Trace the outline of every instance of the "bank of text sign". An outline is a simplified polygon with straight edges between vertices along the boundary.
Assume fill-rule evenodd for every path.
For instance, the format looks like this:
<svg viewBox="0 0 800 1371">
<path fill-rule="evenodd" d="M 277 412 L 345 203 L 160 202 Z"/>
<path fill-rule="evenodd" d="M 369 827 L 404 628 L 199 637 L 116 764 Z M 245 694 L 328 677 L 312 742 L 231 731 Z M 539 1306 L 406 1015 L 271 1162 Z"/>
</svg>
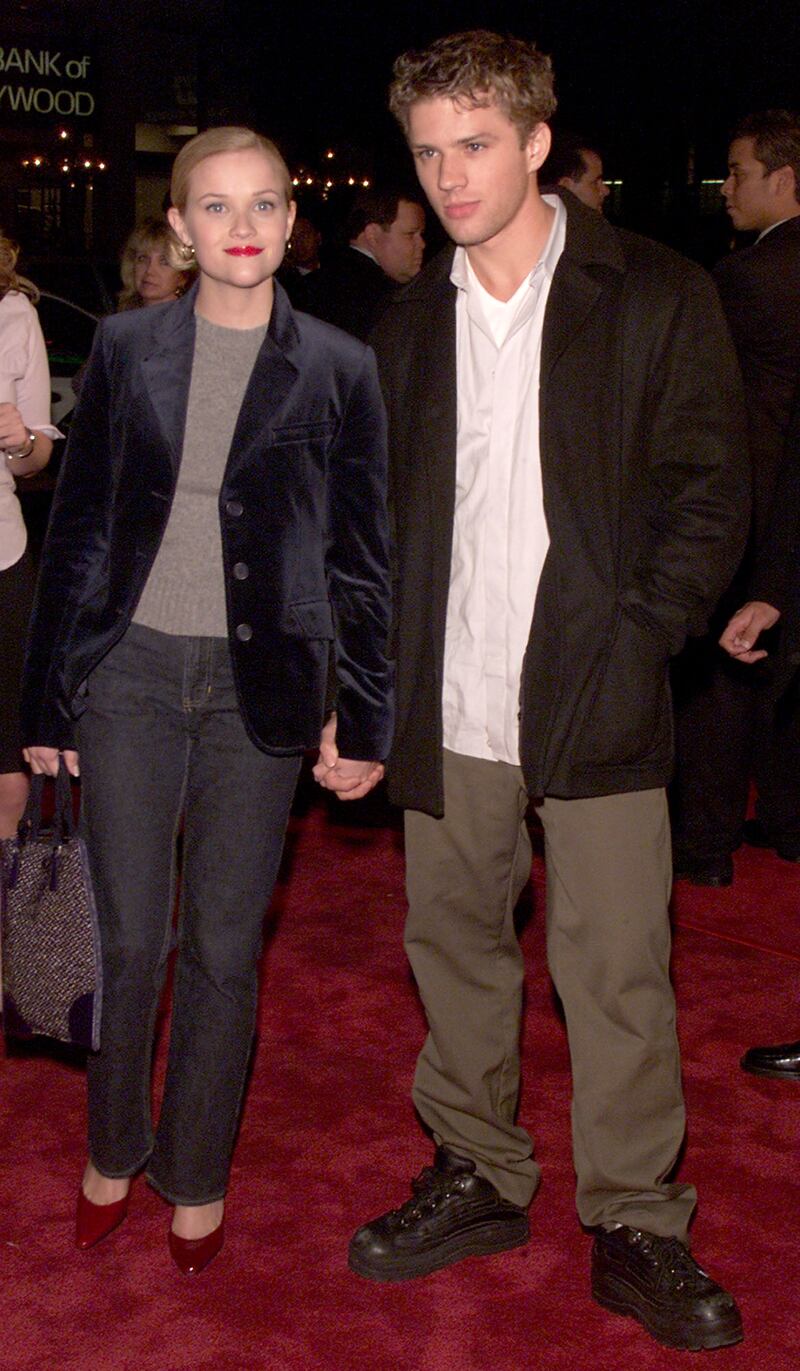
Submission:
<svg viewBox="0 0 800 1371">
<path fill-rule="evenodd" d="M 92 59 L 90 55 L 56 46 L 46 47 L 0 46 L 0 123 L 24 123 L 57 120 L 88 120 L 94 115 L 96 98 L 92 92 Z"/>
</svg>

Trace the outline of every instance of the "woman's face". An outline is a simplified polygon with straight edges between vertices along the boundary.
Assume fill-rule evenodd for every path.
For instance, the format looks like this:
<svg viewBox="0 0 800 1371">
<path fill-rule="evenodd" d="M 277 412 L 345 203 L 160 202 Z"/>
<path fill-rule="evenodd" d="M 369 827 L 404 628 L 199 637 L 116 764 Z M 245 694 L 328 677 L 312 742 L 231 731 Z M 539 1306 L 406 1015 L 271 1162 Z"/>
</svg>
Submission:
<svg viewBox="0 0 800 1371">
<path fill-rule="evenodd" d="M 145 305 L 160 303 L 175 296 L 182 279 L 182 273 L 171 266 L 164 246 L 145 242 L 140 245 L 134 260 L 134 287 Z"/>
<path fill-rule="evenodd" d="M 295 203 L 287 205 L 284 181 L 280 167 L 260 148 L 214 154 L 201 161 L 190 174 L 186 207 L 182 214 L 175 208 L 169 210 L 169 221 L 183 244 L 193 244 L 200 272 L 218 285 L 241 289 L 258 287 L 270 279 L 282 261 L 295 216 Z"/>
</svg>

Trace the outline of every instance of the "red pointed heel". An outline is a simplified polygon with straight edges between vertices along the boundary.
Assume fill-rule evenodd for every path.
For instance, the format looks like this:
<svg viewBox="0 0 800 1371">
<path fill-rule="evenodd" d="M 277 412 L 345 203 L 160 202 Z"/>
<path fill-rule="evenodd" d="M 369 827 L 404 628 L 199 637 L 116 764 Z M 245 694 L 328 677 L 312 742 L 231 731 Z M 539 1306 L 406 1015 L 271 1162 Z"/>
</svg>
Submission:
<svg viewBox="0 0 800 1371">
<path fill-rule="evenodd" d="M 218 1255 L 224 1243 L 224 1217 L 217 1228 L 207 1235 L 199 1239 L 183 1239 L 170 1230 L 168 1234 L 168 1244 L 171 1256 L 182 1275 L 197 1275 Z"/>
<path fill-rule="evenodd" d="M 105 1238 L 122 1223 L 128 1213 L 130 1190 L 121 1200 L 100 1206 L 95 1204 L 86 1197 L 81 1186 L 79 1187 L 76 1222 L 76 1245 L 81 1250 L 87 1250 Z"/>
</svg>

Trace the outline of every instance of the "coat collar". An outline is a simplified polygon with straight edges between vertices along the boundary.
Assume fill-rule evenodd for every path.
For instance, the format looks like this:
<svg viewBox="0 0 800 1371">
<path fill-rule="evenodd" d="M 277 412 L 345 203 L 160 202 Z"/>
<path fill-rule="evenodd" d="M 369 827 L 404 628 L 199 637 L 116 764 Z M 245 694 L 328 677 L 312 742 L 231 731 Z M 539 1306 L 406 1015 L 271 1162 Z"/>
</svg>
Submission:
<svg viewBox="0 0 800 1371">
<path fill-rule="evenodd" d="M 150 339 L 142 363 L 142 371 L 158 422 L 176 468 L 181 458 L 195 341 L 195 307 L 198 288 L 196 284 L 178 301 L 152 310 Z M 275 281 L 273 306 L 266 335 L 258 354 L 241 407 L 231 448 L 231 452 L 245 458 L 248 449 L 272 423 L 274 416 L 295 382 L 300 364 L 299 349 L 300 339 L 294 314 L 284 289 Z"/>
<path fill-rule="evenodd" d="M 567 210 L 567 228 L 564 250 L 555 272 L 545 314 L 542 344 L 541 377 L 545 382 L 559 358 L 575 338 L 598 301 L 609 270 L 620 276 L 625 272 L 626 263 L 619 234 L 605 219 L 602 214 L 585 206 L 570 192 L 565 190 L 561 195 Z"/>
<path fill-rule="evenodd" d="M 620 277 L 626 270 L 626 261 L 619 233 L 601 214 L 585 206 L 569 191 L 558 189 L 557 193 L 565 204 L 567 215 L 565 246 L 556 268 L 546 309 L 543 335 L 541 373 L 546 378 L 597 302 L 609 270 Z M 449 301 L 451 308 L 431 310 L 428 347 L 431 357 L 438 354 L 441 360 L 439 373 L 455 377 L 455 288 L 450 280 L 454 247 L 451 243 L 439 253 L 416 279 L 394 297 L 399 302 L 431 299 L 431 303 Z"/>
</svg>

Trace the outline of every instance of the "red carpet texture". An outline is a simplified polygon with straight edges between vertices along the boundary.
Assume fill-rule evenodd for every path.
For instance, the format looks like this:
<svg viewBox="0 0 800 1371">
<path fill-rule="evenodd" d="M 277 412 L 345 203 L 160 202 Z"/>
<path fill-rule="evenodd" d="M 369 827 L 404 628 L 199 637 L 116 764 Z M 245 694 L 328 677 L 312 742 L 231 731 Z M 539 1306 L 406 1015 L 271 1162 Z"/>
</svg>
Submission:
<svg viewBox="0 0 800 1371">
<path fill-rule="evenodd" d="M 654 1371 L 688 1365 L 693 1355 L 659 1348 L 635 1323 L 606 1314 L 588 1298 L 589 1241 L 573 1214 L 567 1047 L 543 961 L 542 867 L 537 857 L 523 942 L 529 967 L 521 1118 L 534 1133 L 545 1178 L 532 1210 L 532 1239 L 528 1247 L 492 1258 L 472 1260 L 421 1281 L 383 1287 L 360 1280 L 346 1269 L 346 1244 L 355 1226 L 405 1198 L 409 1179 L 431 1155 L 409 1104 L 409 1089 L 424 1022 L 400 944 L 404 912 L 401 840 L 397 826 L 314 805 L 292 823 L 284 879 L 268 921 L 259 1044 L 228 1199 L 227 1241 L 221 1256 L 196 1280 L 179 1276 L 166 1251 L 169 1210 L 140 1180 L 127 1223 L 99 1247 L 82 1255 L 72 1247 L 76 1188 L 84 1157 L 84 1082 L 81 1064 L 48 1047 L 10 1049 L 3 1060 L 0 1150 L 2 1297 L 0 1368 L 11 1371 L 401 1371 Z M 740 1298 L 746 1342 L 712 1354 L 717 1371 L 795 1371 L 800 1364 L 798 1160 L 800 1085 L 747 1077 L 737 1067 L 742 1050 L 753 1043 L 800 1037 L 800 871 L 769 854 L 742 849 L 731 890 L 676 889 L 674 961 L 690 1129 L 681 1174 L 697 1182 L 701 1199 L 692 1239 L 697 1256 Z M 157 1080 L 163 1068 L 165 1021 L 158 1053 Z"/>
</svg>

